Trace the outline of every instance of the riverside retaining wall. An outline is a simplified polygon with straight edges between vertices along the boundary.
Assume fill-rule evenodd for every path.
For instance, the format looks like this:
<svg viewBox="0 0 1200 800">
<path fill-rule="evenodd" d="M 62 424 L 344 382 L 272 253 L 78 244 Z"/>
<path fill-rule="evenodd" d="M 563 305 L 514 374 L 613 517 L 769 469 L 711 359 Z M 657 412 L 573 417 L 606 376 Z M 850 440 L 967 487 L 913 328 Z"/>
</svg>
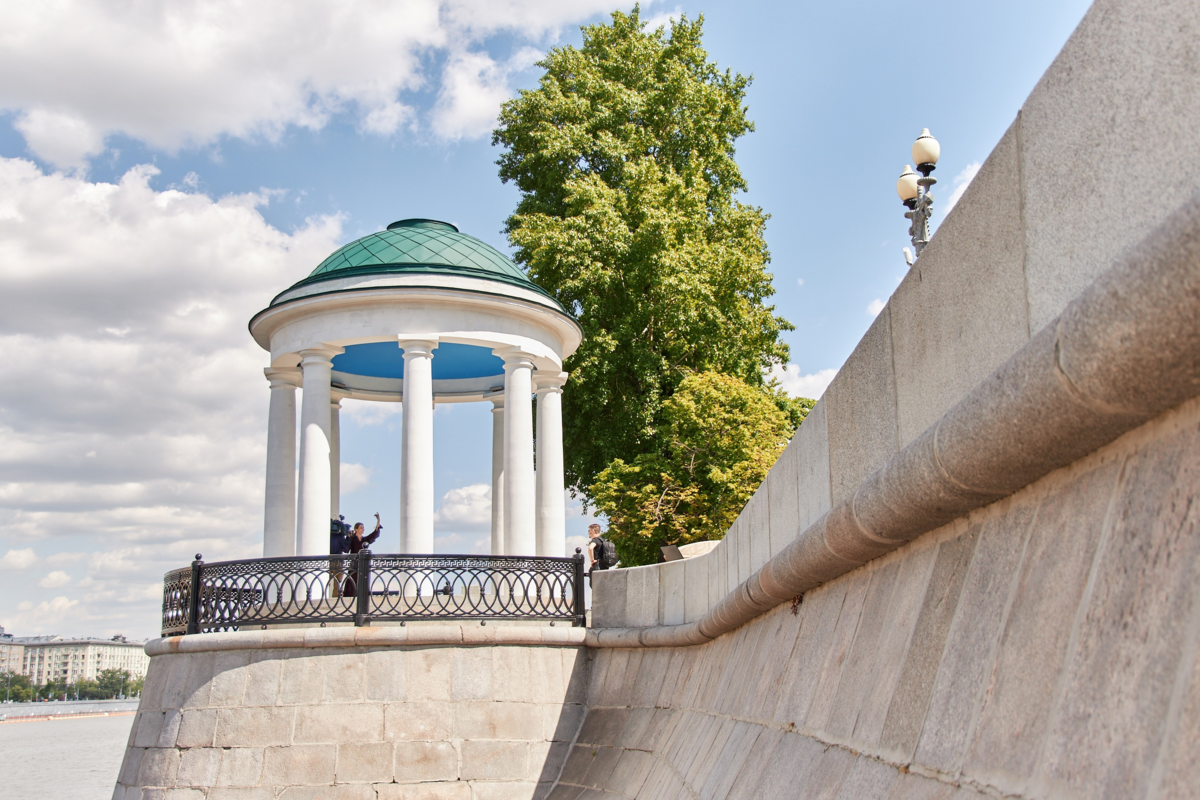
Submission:
<svg viewBox="0 0 1200 800">
<path fill-rule="evenodd" d="M 587 664 L 582 628 L 415 624 L 407 627 L 298 629 L 197 635 L 150 643 L 151 664 L 113 798 L 252 800 L 281 797 L 345 800 L 462 800 L 546 796 L 583 718 Z"/>
</svg>

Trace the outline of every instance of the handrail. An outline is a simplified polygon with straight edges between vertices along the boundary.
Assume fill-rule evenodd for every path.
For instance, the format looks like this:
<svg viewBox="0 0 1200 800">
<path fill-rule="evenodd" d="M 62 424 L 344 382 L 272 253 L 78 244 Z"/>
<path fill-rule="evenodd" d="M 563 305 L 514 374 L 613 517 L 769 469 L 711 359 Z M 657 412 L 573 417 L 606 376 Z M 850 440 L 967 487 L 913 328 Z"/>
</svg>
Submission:
<svg viewBox="0 0 1200 800">
<path fill-rule="evenodd" d="M 583 555 L 578 547 L 573 557 L 374 554 L 365 549 L 354 555 L 269 557 L 206 564 L 199 553 L 190 567 L 169 571 L 164 577 L 162 636 L 172 636 L 285 623 L 352 623 L 358 628 L 374 621 L 403 623 L 420 620 L 568 620 L 578 627 L 585 626 Z"/>
</svg>

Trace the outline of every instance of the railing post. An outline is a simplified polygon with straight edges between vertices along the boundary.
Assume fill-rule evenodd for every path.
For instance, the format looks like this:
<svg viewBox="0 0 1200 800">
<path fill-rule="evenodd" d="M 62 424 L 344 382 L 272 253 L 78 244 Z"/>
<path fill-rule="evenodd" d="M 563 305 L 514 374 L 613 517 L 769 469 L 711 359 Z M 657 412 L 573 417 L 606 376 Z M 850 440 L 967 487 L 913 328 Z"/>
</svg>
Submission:
<svg viewBox="0 0 1200 800">
<path fill-rule="evenodd" d="M 201 583 L 203 562 L 201 554 L 197 553 L 191 567 L 191 579 L 189 588 L 188 611 L 186 634 L 200 633 L 200 605 Z"/>
<path fill-rule="evenodd" d="M 585 589 L 584 582 L 584 559 L 581 549 L 577 547 L 573 556 L 574 578 L 574 627 L 586 627 Z"/>
<path fill-rule="evenodd" d="M 356 600 L 357 604 L 354 623 L 356 627 L 370 626 L 370 584 L 371 580 L 370 567 L 371 551 L 365 548 L 357 554 Z"/>
</svg>

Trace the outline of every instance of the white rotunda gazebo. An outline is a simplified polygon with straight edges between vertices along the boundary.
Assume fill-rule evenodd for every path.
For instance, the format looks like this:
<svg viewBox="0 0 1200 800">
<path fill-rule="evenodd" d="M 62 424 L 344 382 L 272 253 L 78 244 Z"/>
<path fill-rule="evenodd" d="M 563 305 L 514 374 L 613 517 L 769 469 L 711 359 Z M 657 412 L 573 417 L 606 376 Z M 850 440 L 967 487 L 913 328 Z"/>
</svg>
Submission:
<svg viewBox="0 0 1200 800">
<path fill-rule="evenodd" d="M 400 553 L 433 553 L 433 403 L 490 401 L 493 405 L 492 470 L 492 554 L 565 556 L 565 519 L 561 416 L 562 364 L 581 342 L 581 329 L 573 318 L 502 253 L 445 222 L 408 218 L 342 247 L 252 318 L 248 327 L 256 342 L 270 353 L 270 367 L 265 370 L 270 389 L 263 556 L 323 555 L 328 553 L 329 522 L 339 513 L 339 411 L 342 398 L 402 403 L 400 514 Z M 296 481 L 296 388 L 302 388 L 298 488 Z M 537 394 L 537 469 L 535 475 L 532 395 Z"/>
</svg>

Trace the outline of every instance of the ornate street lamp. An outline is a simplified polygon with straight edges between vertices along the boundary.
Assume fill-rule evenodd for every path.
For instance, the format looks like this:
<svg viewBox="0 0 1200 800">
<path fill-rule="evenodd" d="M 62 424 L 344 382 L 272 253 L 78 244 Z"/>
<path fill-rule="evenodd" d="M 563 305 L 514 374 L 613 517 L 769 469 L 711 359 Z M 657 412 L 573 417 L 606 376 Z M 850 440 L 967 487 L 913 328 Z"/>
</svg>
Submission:
<svg viewBox="0 0 1200 800">
<path fill-rule="evenodd" d="M 903 216 L 911 221 L 909 232 L 915 254 L 907 248 L 903 248 L 906 261 L 910 267 L 929 241 L 929 221 L 933 199 L 930 189 L 938 180 L 931 176 L 940 155 L 940 143 L 924 128 L 912 147 L 912 156 L 921 177 L 909 165 L 905 166 L 896 186 L 899 197 L 908 210 Z"/>
</svg>

